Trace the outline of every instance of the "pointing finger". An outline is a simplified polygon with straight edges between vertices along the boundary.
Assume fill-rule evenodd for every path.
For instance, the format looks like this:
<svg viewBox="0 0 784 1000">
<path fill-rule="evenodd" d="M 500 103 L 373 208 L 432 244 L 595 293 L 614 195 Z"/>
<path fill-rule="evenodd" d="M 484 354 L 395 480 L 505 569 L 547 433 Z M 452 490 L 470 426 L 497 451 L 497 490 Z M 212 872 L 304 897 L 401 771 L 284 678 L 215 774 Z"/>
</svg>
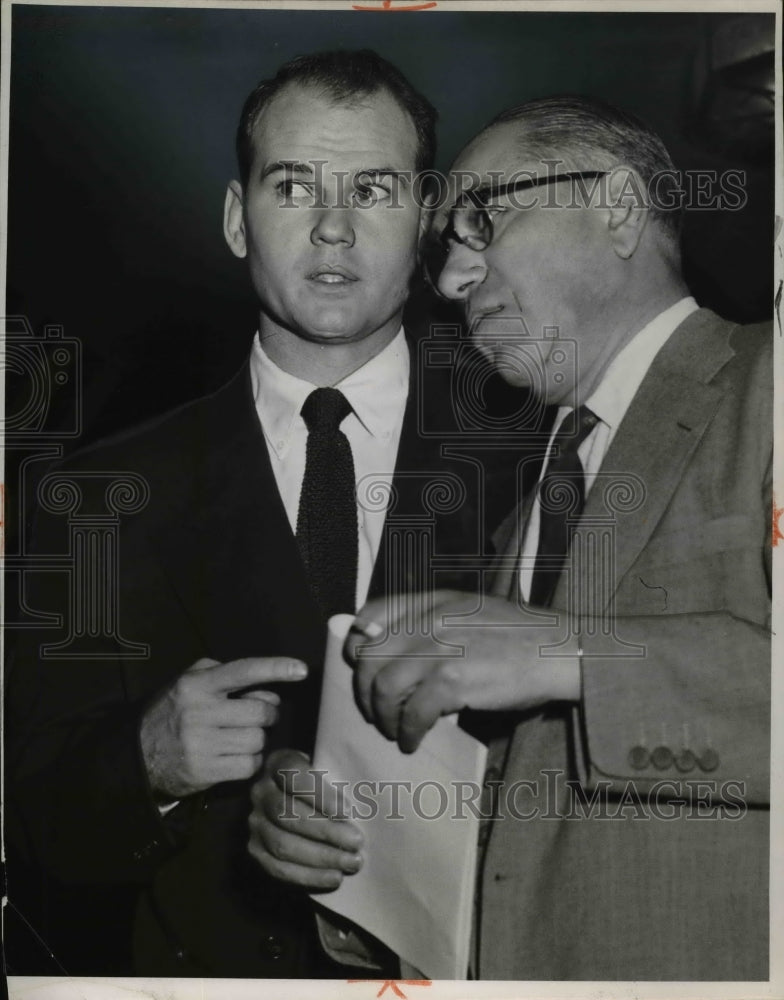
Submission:
<svg viewBox="0 0 784 1000">
<path fill-rule="evenodd" d="M 260 684 L 303 680 L 307 675 L 307 666 L 300 661 L 288 658 L 276 657 L 251 657 L 216 665 L 210 668 L 210 687 L 215 694 L 238 690 Z"/>
</svg>

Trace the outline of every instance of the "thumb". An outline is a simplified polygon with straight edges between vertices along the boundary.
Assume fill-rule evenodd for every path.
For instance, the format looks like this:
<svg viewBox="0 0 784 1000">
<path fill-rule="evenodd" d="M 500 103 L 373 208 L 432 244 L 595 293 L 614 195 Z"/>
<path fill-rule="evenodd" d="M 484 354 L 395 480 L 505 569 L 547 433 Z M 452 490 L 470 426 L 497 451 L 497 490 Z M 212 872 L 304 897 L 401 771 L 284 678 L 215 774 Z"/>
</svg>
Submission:
<svg viewBox="0 0 784 1000">
<path fill-rule="evenodd" d="M 186 673 L 190 673 L 203 671 L 215 666 L 219 665 L 219 661 L 208 658 L 201 658 L 189 667 Z"/>
</svg>

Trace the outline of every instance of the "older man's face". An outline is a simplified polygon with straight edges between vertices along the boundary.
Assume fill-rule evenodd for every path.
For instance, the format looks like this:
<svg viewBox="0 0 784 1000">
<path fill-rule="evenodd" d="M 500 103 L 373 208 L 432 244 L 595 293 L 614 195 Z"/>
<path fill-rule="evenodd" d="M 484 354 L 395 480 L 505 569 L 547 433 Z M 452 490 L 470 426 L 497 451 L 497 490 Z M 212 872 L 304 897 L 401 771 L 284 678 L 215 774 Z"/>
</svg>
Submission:
<svg viewBox="0 0 784 1000">
<path fill-rule="evenodd" d="M 261 114 L 253 135 L 254 152 L 250 178 L 242 195 L 242 231 L 239 245 L 231 244 L 235 253 L 248 256 L 253 284 L 261 305 L 262 339 L 278 335 L 299 337 L 320 344 L 348 344 L 374 337 L 385 340 L 398 329 L 416 256 L 421 214 L 413 198 L 411 183 L 396 177 L 396 171 L 414 171 L 418 141 L 412 121 L 386 91 L 358 99 L 354 104 L 338 103 L 314 89 L 293 83 L 279 92 Z"/>
<path fill-rule="evenodd" d="M 492 198 L 486 203 L 493 223 L 493 242 L 481 251 L 454 241 L 438 284 L 442 294 L 462 302 L 476 344 L 509 383 L 530 388 L 548 403 L 579 404 L 618 348 L 603 323 L 613 292 L 607 269 L 615 264 L 606 236 L 607 213 L 598 208 L 584 207 L 568 179 L 549 186 Z M 485 183 L 502 184 L 523 170 L 535 176 L 547 176 L 547 165 L 521 151 L 518 125 L 501 125 L 478 137 L 460 155 L 452 169 L 457 178 L 461 171 L 473 171 Z M 550 172 L 567 172 L 568 166 L 550 167 Z M 585 163 L 579 169 L 591 169 L 595 164 Z"/>
</svg>

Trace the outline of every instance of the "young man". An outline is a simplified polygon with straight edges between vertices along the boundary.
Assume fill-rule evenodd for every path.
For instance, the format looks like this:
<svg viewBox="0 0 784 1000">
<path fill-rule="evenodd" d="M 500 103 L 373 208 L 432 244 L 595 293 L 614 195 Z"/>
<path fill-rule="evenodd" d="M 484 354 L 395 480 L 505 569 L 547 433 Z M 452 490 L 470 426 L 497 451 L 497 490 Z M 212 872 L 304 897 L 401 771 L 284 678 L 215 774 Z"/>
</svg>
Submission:
<svg viewBox="0 0 784 1000">
<path fill-rule="evenodd" d="M 131 472 L 145 497 L 136 514 L 121 518 L 116 561 L 103 567 L 99 604 L 116 585 L 115 649 L 81 656 L 75 646 L 65 662 L 48 653 L 74 624 L 73 599 L 64 576 L 40 574 L 30 595 L 31 607 L 62 612 L 63 629 L 27 635 L 15 664 L 10 689 L 11 788 L 15 831 L 43 884 L 44 899 L 63 896 L 78 949 L 61 960 L 68 971 L 165 976 L 290 977 L 341 974 L 319 950 L 309 898 L 269 878 L 247 852 L 250 781 L 271 746 L 312 750 L 327 616 L 353 610 L 389 584 L 427 588 L 427 570 L 394 564 L 384 531 L 387 498 L 396 496 L 395 516 L 422 513 L 423 486 L 445 469 L 437 445 L 420 439 L 416 366 L 402 330 L 401 319 L 425 221 L 412 177 L 433 162 L 435 112 L 394 67 L 370 51 L 301 56 L 259 85 L 245 103 L 238 133 L 240 176 L 227 190 L 224 229 L 231 252 L 247 260 L 259 304 L 258 329 L 247 364 L 226 387 L 141 429 L 82 453 L 49 478 L 52 494 L 75 487 L 83 498 L 73 517 L 101 511 L 107 476 Z M 134 907 L 133 957 L 99 965 L 97 931 L 109 899 L 116 913 Z M 465 506 L 449 516 L 428 510 L 443 549 L 462 547 L 477 524 Z M 39 551 L 67 552 L 67 522 L 53 500 L 38 526 Z M 92 928 L 85 923 L 91 893 L 99 899 Z M 443 404 L 436 392 L 424 404 Z"/>
</svg>

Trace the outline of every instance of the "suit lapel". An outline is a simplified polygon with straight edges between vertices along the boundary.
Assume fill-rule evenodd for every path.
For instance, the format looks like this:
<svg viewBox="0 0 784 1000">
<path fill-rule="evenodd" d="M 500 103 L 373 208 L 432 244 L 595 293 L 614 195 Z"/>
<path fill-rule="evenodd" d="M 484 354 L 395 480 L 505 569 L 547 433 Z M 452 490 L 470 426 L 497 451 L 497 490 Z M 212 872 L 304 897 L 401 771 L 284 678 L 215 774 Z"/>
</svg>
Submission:
<svg viewBox="0 0 784 1000">
<path fill-rule="evenodd" d="M 640 554 L 660 520 L 721 401 L 723 393 L 711 380 L 733 355 L 727 336 L 734 327 L 704 309 L 690 315 L 676 330 L 654 360 L 630 406 L 605 457 L 598 476 L 587 499 L 578 534 L 611 517 L 615 523 L 614 573 L 610 587 L 592 587 L 587 576 L 573 582 L 580 587 L 581 609 L 587 599 L 593 614 L 604 609 L 631 565 Z M 643 501 L 626 514 L 622 509 L 624 483 Z M 563 608 L 569 584 L 567 573 L 562 574 L 552 604 Z M 724 337 L 717 336 L 717 324 L 724 328 Z"/>
<path fill-rule="evenodd" d="M 191 440 L 184 445 L 193 451 L 193 474 L 186 518 L 158 539 L 160 555 L 179 594 L 204 639 L 209 655 L 223 662 L 240 656 L 286 654 L 309 659 L 319 655 L 321 631 L 295 540 L 275 482 L 264 437 L 257 419 L 247 364 L 228 385 L 196 406 Z"/>
</svg>

